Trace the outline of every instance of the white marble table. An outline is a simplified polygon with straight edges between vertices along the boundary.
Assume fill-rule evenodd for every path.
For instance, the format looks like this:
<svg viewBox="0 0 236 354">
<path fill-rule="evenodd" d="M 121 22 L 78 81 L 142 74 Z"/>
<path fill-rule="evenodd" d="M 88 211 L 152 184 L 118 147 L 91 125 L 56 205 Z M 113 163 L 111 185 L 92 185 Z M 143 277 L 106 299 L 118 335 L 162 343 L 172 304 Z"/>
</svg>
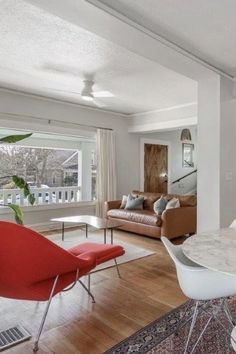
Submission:
<svg viewBox="0 0 236 354">
<path fill-rule="evenodd" d="M 212 270 L 225 273 L 231 275 L 236 275 L 236 229 L 230 228 L 225 228 L 214 231 L 202 233 L 193 236 L 187 239 L 182 245 L 182 249 L 186 257 L 198 264 Z M 231 343 L 233 347 L 234 351 L 236 351 L 236 326 L 232 329 L 231 338 Z"/>
<path fill-rule="evenodd" d="M 236 229 L 230 228 L 225 228 L 210 232 L 200 233 L 189 238 L 183 243 L 182 248 L 185 255 L 187 257 L 196 263 L 209 269 L 233 275 L 236 275 Z"/>
</svg>

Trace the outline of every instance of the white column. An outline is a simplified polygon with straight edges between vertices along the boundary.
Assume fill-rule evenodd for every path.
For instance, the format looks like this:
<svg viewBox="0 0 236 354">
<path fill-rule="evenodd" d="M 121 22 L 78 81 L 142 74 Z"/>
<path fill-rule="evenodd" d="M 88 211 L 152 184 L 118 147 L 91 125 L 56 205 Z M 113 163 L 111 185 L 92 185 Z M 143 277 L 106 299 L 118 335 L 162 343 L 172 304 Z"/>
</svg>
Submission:
<svg viewBox="0 0 236 354">
<path fill-rule="evenodd" d="M 232 221 L 236 218 L 236 101 L 235 96 L 233 99 L 233 84 L 231 80 L 221 79 L 221 125 L 220 148 L 220 179 L 221 183 L 220 196 L 220 221 L 221 227 L 228 227 Z"/>
<path fill-rule="evenodd" d="M 91 159 L 91 154 L 93 145 L 90 143 L 82 142 L 81 145 L 81 158 L 82 162 L 81 167 L 82 165 L 81 182 L 81 197 L 83 201 L 90 201 L 92 197 L 92 193 L 91 184 L 92 180 Z"/>
<path fill-rule="evenodd" d="M 198 232 L 219 228 L 220 224 L 220 76 L 214 73 L 212 76 L 204 80 L 199 81 L 198 86 L 198 166 L 197 191 L 198 195 L 197 220 L 198 220 L 197 224 Z"/>
<path fill-rule="evenodd" d="M 198 184 L 197 188 L 198 192 L 198 216 L 198 232 L 216 229 L 220 227 L 228 226 L 231 221 L 236 217 L 236 164 L 234 161 L 236 154 L 236 100 L 232 98 L 233 91 L 232 82 L 229 80 L 221 78 L 218 74 L 213 74 L 205 80 L 199 81 L 198 92 Z"/>
<path fill-rule="evenodd" d="M 77 185 L 80 186 L 82 185 L 82 151 L 80 150 L 78 150 L 78 172 Z"/>
</svg>

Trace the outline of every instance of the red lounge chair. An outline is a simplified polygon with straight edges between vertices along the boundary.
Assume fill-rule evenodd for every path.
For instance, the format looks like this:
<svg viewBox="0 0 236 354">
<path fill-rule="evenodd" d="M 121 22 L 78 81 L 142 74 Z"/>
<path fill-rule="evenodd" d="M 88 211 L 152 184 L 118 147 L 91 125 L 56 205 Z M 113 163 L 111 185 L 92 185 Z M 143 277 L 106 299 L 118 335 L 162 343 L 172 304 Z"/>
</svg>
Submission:
<svg viewBox="0 0 236 354">
<path fill-rule="evenodd" d="M 59 292 L 71 289 L 81 277 L 87 274 L 99 264 L 103 262 L 125 253 L 121 246 L 106 245 L 93 243 L 82 244 L 67 251 L 63 249 L 36 232 L 23 226 L 8 222 L 0 221 L 0 296 L 15 299 L 42 301 L 47 301 L 46 307 L 35 342 L 33 351 L 38 352 L 38 344 L 47 315 L 52 298 Z"/>
<path fill-rule="evenodd" d="M 78 245 L 67 250 L 71 253 L 76 256 L 78 256 L 84 253 L 91 251 L 96 255 L 96 265 L 99 265 L 113 259 L 115 263 L 119 277 L 120 277 L 120 274 L 117 262 L 116 263 L 116 258 L 120 257 L 121 256 L 125 253 L 125 251 L 122 246 L 110 244 L 104 244 L 92 243 L 92 249 L 91 247 L 91 243 L 85 243 Z"/>
</svg>

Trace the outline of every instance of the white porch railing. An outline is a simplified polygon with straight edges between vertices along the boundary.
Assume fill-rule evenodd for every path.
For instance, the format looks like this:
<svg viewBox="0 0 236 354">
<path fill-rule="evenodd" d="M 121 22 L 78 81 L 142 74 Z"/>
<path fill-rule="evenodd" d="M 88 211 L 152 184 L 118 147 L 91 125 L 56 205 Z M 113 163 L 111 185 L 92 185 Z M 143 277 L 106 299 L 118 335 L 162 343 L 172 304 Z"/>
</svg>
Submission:
<svg viewBox="0 0 236 354">
<path fill-rule="evenodd" d="M 31 192 L 35 197 L 35 205 L 40 205 L 56 203 L 56 204 L 61 203 L 68 203 L 80 201 L 81 199 L 80 187 L 74 186 L 72 187 L 60 187 L 38 188 L 31 188 Z M 30 205 L 27 198 L 25 197 L 23 191 L 19 189 L 0 189 L 0 203 L 6 204 L 11 203 L 16 204 L 20 206 L 28 206 Z"/>
</svg>

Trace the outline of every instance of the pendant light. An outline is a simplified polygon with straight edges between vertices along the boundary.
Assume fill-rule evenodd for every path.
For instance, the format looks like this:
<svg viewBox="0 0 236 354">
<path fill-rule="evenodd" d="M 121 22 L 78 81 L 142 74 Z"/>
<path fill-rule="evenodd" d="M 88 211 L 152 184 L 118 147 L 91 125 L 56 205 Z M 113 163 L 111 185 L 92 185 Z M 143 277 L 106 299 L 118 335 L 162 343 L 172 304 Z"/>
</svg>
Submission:
<svg viewBox="0 0 236 354">
<path fill-rule="evenodd" d="M 189 129 L 186 128 L 182 130 L 180 140 L 183 141 L 191 141 L 191 133 Z"/>
</svg>

